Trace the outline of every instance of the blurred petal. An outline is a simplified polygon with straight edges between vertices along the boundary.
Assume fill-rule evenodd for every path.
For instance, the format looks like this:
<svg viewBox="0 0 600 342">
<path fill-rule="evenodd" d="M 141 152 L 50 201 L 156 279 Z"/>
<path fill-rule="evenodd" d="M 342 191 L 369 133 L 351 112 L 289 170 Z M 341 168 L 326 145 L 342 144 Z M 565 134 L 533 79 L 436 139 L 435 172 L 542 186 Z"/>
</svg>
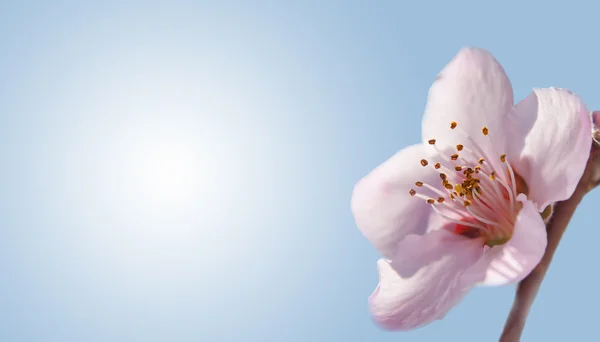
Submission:
<svg viewBox="0 0 600 342">
<path fill-rule="evenodd" d="M 381 259 L 378 263 L 378 267 L 380 278 L 378 287 L 369 299 L 371 311 L 376 322 L 385 329 L 392 330 L 406 330 L 416 328 L 442 318 L 471 289 L 475 282 L 470 285 L 460 281 L 463 272 L 474 264 L 483 255 L 483 239 L 471 239 L 451 233 L 444 228 L 422 236 L 410 235 L 400 242 L 398 248 L 398 254 L 391 262 Z"/>
<path fill-rule="evenodd" d="M 432 209 L 421 199 L 410 196 L 409 190 L 415 187 L 415 182 L 439 183 L 439 175 L 429 166 L 424 168 L 419 161 L 427 156 L 424 146 L 419 144 L 407 147 L 396 154 L 378 167 L 358 182 L 354 189 L 351 202 L 352 211 L 357 225 L 360 230 L 383 256 L 390 257 L 395 253 L 398 242 L 408 234 L 423 234 L 427 227 Z"/>
<path fill-rule="evenodd" d="M 542 258 L 547 244 L 546 228 L 542 218 L 534 204 L 522 194 L 516 198 L 524 204 L 517 217 L 512 238 L 505 244 L 492 247 L 485 254 L 475 265 L 464 274 L 463 281 L 468 284 L 481 278 L 481 273 L 485 274 L 485 278 L 481 281 L 482 285 L 494 286 L 517 283 L 523 279 L 535 268 Z"/>
<path fill-rule="evenodd" d="M 574 191 L 584 171 L 588 159 L 591 142 L 591 121 L 589 112 L 582 100 L 576 95 L 565 89 L 546 88 L 535 90 L 515 107 L 506 123 L 511 133 L 509 158 L 514 168 L 525 181 L 530 189 L 528 196 L 531 201 L 535 202 L 539 211 L 543 210 L 546 206 L 554 202 L 568 199 Z"/>
</svg>

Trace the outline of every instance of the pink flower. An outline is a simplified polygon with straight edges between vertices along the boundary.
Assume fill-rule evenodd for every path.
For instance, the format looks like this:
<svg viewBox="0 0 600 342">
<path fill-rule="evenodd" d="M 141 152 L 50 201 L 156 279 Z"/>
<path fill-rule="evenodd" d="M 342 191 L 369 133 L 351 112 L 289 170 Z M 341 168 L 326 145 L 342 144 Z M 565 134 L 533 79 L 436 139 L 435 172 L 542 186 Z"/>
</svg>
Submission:
<svg viewBox="0 0 600 342">
<path fill-rule="evenodd" d="M 385 258 L 378 261 L 379 285 L 369 299 L 370 308 L 376 322 L 386 329 L 395 330 L 413 329 L 442 318 L 475 285 L 500 285 L 516 283 L 528 275 L 541 259 L 547 243 L 543 215 L 548 216 L 553 202 L 569 199 L 582 175 L 588 158 L 591 141 L 591 122 L 587 108 L 579 98 L 568 90 L 552 88 L 536 89 L 525 99 L 514 106 L 512 87 L 502 67 L 488 51 L 466 47 L 444 68 L 430 89 L 422 127 L 423 144 L 406 147 L 359 181 L 354 190 L 351 205 L 357 226 Z"/>
</svg>

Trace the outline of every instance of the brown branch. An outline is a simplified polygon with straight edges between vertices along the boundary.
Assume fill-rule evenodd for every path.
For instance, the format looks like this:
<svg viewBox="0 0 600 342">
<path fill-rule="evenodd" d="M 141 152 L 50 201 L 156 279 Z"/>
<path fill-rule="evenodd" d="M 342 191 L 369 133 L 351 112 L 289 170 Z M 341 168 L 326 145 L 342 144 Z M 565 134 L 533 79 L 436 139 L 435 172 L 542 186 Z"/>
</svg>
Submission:
<svg viewBox="0 0 600 342">
<path fill-rule="evenodd" d="M 551 262 L 562 236 L 568 225 L 577 207 L 585 195 L 600 183 L 600 147 L 594 142 L 590 151 L 590 157 L 583 175 L 574 193 L 568 200 L 557 203 L 554 207 L 554 213 L 550 221 L 547 225 L 548 243 L 545 253 L 541 261 L 535 269 L 518 285 L 513 305 L 505 324 L 504 329 L 499 341 L 502 342 L 519 342 L 524 329 L 528 314 Z"/>
</svg>

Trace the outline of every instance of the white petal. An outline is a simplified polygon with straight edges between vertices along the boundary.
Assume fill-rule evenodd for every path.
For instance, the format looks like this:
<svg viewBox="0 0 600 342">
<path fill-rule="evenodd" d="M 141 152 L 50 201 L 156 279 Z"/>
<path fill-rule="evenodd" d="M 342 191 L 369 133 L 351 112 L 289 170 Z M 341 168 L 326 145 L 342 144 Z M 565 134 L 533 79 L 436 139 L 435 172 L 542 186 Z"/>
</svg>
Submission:
<svg viewBox="0 0 600 342">
<path fill-rule="evenodd" d="M 434 138 L 438 139 L 438 147 L 449 150 L 457 144 L 471 145 L 476 144 L 491 158 L 496 151 L 504 149 L 506 137 L 502 122 L 513 107 L 513 93 L 511 84 L 503 68 L 491 54 L 484 50 L 473 48 L 464 48 L 457 55 L 442 71 L 430 89 L 423 124 L 422 132 L 424 141 Z M 454 130 L 450 129 L 450 122 L 458 122 L 458 127 Z M 490 131 L 488 137 L 481 134 L 484 126 Z M 466 138 L 466 134 L 475 142 L 473 144 Z M 495 148 L 491 148 L 492 142 Z"/>
<path fill-rule="evenodd" d="M 589 112 L 582 100 L 576 95 L 565 89 L 548 88 L 544 89 L 536 89 L 515 107 L 509 118 L 505 123 L 507 131 L 511 133 L 509 158 L 514 168 L 525 181 L 529 188 L 528 198 L 536 203 L 539 211 L 543 210 L 546 206 L 554 202 L 568 199 L 574 191 L 584 171 L 588 158 L 592 140 L 591 135 L 591 121 Z"/>
<path fill-rule="evenodd" d="M 433 211 L 430 206 L 422 199 L 410 196 L 409 189 L 414 188 L 424 193 L 432 194 L 423 188 L 417 188 L 414 182 L 419 181 L 435 184 L 440 183 L 439 175 L 434 170 L 432 165 L 422 166 L 420 160 L 428 157 L 426 150 L 422 144 L 407 147 L 400 151 L 375 169 L 356 184 L 352 197 L 351 207 L 357 225 L 360 230 L 383 256 L 390 257 L 395 253 L 398 242 L 408 234 L 424 234 Z"/>
<path fill-rule="evenodd" d="M 483 241 L 479 239 L 470 239 L 442 229 L 422 236 L 409 235 L 398 245 L 398 254 L 391 263 L 382 259 L 378 261 L 378 266 L 380 278 L 378 287 L 369 299 L 371 311 L 376 322 L 384 328 L 391 330 L 405 330 L 417 328 L 445 316 L 448 311 L 461 300 L 466 293 L 472 288 L 475 282 L 468 284 L 461 280 L 461 274 L 478 260 L 483 255 Z"/>
<path fill-rule="evenodd" d="M 481 273 L 486 274 L 480 285 L 495 286 L 517 283 L 526 277 L 538 264 L 542 258 L 547 244 L 546 228 L 542 218 L 534 204 L 522 194 L 516 198 L 524 204 L 517 217 L 512 238 L 507 243 L 490 248 L 481 260 L 464 274 L 463 280 L 468 283 L 481 278 Z"/>
</svg>

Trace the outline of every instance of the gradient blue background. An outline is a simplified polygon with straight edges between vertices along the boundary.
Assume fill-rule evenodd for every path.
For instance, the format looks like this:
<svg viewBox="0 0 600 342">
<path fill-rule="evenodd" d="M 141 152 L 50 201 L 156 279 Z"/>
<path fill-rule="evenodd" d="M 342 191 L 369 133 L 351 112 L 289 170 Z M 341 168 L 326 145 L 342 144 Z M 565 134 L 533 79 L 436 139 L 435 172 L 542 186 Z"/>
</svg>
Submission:
<svg viewBox="0 0 600 342">
<path fill-rule="evenodd" d="M 428 88 L 438 72 L 463 45 L 488 48 L 504 66 L 513 83 L 518 100 L 534 87 L 557 86 L 569 88 L 583 97 L 591 109 L 600 109 L 597 7 L 585 1 L 507 1 L 487 3 L 479 1 L 304 1 L 300 2 L 230 1 L 125 1 L 83 2 L 1 1 L 0 16 L 0 341 L 303 341 L 496 341 L 512 302 L 513 287 L 476 289 L 443 320 L 411 333 L 385 333 L 370 321 L 365 300 L 377 284 L 376 265 L 378 254 L 356 228 L 348 206 L 354 182 L 399 149 L 420 139 L 420 122 Z M 597 244 L 600 234 L 596 220 L 599 191 L 585 198 L 562 242 L 527 324 L 524 341 L 586 341 L 597 335 Z M 185 196 L 172 199 L 149 197 L 133 186 L 140 170 L 126 166 L 132 154 L 121 153 L 142 137 L 148 146 L 177 138 L 197 152 L 202 171 Z"/>
</svg>

